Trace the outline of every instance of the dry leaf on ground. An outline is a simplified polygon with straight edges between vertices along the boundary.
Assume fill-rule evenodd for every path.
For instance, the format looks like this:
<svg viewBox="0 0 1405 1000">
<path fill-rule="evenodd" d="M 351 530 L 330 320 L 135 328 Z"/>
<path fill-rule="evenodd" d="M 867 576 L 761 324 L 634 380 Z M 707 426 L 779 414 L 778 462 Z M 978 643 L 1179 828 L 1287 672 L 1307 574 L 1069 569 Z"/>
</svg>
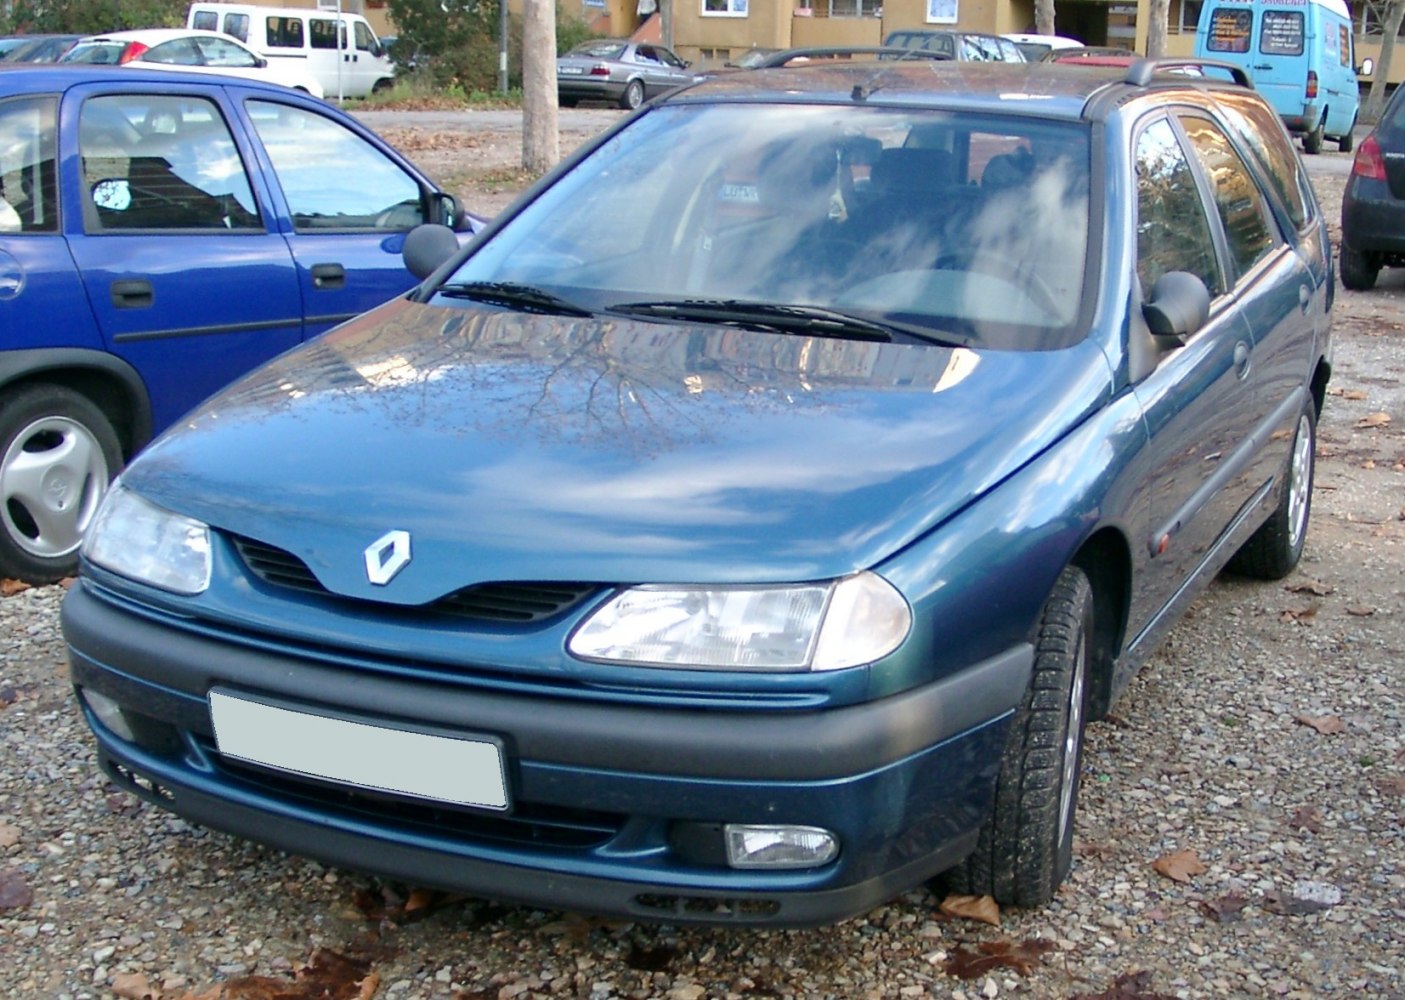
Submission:
<svg viewBox="0 0 1405 1000">
<path fill-rule="evenodd" d="M 34 901 L 34 891 L 24 879 L 20 872 L 13 870 L 8 870 L 0 873 L 0 911 L 19 909 L 29 906 Z"/>
<path fill-rule="evenodd" d="M 965 980 L 979 978 L 999 968 L 1008 968 L 1025 975 L 1029 974 L 1041 961 L 1043 955 L 1057 947 L 1054 942 L 1042 939 L 1028 939 L 1017 944 L 1006 940 L 979 943 L 975 952 L 958 945 L 944 967 L 947 974 Z"/>
<path fill-rule="evenodd" d="M 154 1000 L 160 995 L 158 990 L 152 989 L 145 975 L 140 973 L 123 973 L 115 976 L 111 985 L 111 989 L 114 994 L 124 1000 Z"/>
<path fill-rule="evenodd" d="M 1152 986 L 1152 977 L 1150 972 L 1142 971 L 1134 973 L 1119 975 L 1114 981 L 1113 985 L 1103 992 L 1095 994 L 1082 993 L 1072 996 L 1069 1000 L 1174 1000 L 1169 994 L 1147 992 Z"/>
<path fill-rule="evenodd" d="M 949 895 L 940 904 L 940 912 L 951 917 L 973 920 L 989 924 L 996 927 L 1000 926 L 1000 907 L 991 896 Z"/>
<path fill-rule="evenodd" d="M 1333 593 L 1333 586 L 1319 581 L 1311 580 L 1285 586 L 1285 590 L 1294 593 L 1308 593 L 1318 596 L 1326 596 Z"/>
<path fill-rule="evenodd" d="M 1322 828 L 1320 812 L 1314 807 L 1300 807 L 1288 822 L 1289 829 L 1300 830 L 1306 830 L 1315 834 L 1320 833 Z"/>
<path fill-rule="evenodd" d="M 1354 425 L 1360 429 L 1368 429 L 1386 426 L 1391 423 L 1391 417 L 1386 412 L 1373 412 L 1360 420 Z"/>
<path fill-rule="evenodd" d="M 1346 731 L 1346 725 L 1340 717 L 1333 715 L 1318 717 L 1303 715 L 1299 715 L 1294 718 L 1298 723 L 1311 728 L 1323 735 L 1332 735 Z"/>
<path fill-rule="evenodd" d="M 1161 856 L 1153 862 L 1153 868 L 1162 875 L 1180 883 L 1189 883 L 1193 876 L 1201 874 L 1208 870 L 1198 857 L 1195 851 L 1190 849 L 1185 849 Z"/>
</svg>

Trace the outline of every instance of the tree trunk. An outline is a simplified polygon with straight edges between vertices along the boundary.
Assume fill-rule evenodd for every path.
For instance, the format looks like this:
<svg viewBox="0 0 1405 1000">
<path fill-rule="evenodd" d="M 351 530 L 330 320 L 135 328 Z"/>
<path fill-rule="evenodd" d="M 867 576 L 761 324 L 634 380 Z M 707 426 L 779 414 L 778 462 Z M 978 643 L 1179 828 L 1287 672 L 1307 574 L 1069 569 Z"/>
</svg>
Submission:
<svg viewBox="0 0 1405 1000">
<path fill-rule="evenodd" d="M 1054 0 L 1035 0 L 1035 23 L 1036 33 L 1048 35 L 1055 34 L 1055 5 Z"/>
<path fill-rule="evenodd" d="M 1169 14 L 1169 0 L 1151 0 L 1148 6 L 1148 26 L 1146 55 L 1151 58 L 1159 58 L 1166 55 Z"/>
<path fill-rule="evenodd" d="M 554 166 L 559 158 L 558 104 L 555 41 L 555 0 L 525 0 L 523 16 L 523 168 L 534 173 L 542 173 Z"/>
<path fill-rule="evenodd" d="M 1394 0 L 1387 6 L 1379 62 L 1374 68 L 1371 84 L 1365 106 L 1360 115 L 1367 121 L 1373 123 L 1377 121 L 1383 108 L 1387 81 L 1393 55 L 1394 44 L 1403 19 L 1405 19 L 1405 0 Z"/>
<path fill-rule="evenodd" d="M 659 0 L 660 27 L 662 44 L 671 51 L 674 47 L 674 39 L 672 0 Z"/>
</svg>

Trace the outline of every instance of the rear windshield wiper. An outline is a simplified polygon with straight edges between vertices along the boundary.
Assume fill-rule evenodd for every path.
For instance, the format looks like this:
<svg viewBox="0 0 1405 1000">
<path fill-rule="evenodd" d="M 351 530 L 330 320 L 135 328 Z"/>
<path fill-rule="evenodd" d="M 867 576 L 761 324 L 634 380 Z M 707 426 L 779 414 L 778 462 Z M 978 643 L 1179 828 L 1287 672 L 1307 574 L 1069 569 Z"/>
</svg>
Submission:
<svg viewBox="0 0 1405 1000">
<path fill-rule="evenodd" d="M 582 317 L 590 317 L 594 315 L 592 311 L 536 286 L 511 282 L 475 281 L 443 285 L 434 290 L 435 294 L 453 298 L 464 298 L 508 307 L 527 312 Z"/>
<path fill-rule="evenodd" d="M 783 332 L 886 342 L 892 340 L 892 330 L 886 325 L 838 311 L 819 307 L 733 300 L 698 300 L 631 302 L 609 306 L 609 312 L 633 316 L 726 324 Z"/>
</svg>

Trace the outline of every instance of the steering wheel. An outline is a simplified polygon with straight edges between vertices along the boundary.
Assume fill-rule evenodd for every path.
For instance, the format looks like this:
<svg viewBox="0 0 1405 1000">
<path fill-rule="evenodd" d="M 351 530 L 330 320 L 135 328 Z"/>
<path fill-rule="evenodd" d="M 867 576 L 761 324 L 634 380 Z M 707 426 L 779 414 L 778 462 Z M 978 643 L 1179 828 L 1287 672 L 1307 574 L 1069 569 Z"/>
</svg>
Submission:
<svg viewBox="0 0 1405 1000">
<path fill-rule="evenodd" d="M 1053 316 L 1059 316 L 1063 312 L 1058 298 L 1045 280 L 1036 273 L 1023 271 L 1007 259 L 987 250 L 977 250 L 973 252 L 943 255 L 932 265 L 935 270 L 960 270 L 985 273 L 998 277 L 1023 290 L 1038 307 Z"/>
</svg>

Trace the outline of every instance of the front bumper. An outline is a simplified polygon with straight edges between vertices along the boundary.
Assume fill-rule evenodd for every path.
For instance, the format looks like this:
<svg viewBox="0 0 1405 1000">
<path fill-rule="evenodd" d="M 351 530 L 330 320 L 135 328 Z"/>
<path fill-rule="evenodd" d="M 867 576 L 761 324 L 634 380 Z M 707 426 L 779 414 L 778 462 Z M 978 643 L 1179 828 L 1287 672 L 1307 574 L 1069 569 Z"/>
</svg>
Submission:
<svg viewBox="0 0 1405 1000">
<path fill-rule="evenodd" d="M 1023 645 L 938 683 L 868 704 L 820 711 L 757 712 L 671 709 L 476 689 L 349 670 L 271 649 L 247 637 L 211 635 L 156 617 L 84 581 L 69 594 L 62 611 L 75 688 L 102 693 L 122 706 L 137 738 L 124 741 L 84 707 L 104 769 L 125 787 L 192 820 L 323 861 L 410 882 L 527 904 L 670 922 L 814 925 L 861 913 L 961 860 L 988 811 L 1010 713 L 1027 684 L 1033 652 Z M 207 698 L 214 685 L 294 706 L 379 720 L 386 728 L 424 726 L 493 738 L 503 746 L 513 806 L 507 814 L 414 801 L 263 771 L 223 759 L 215 746 Z M 817 870 L 733 870 L 679 836 L 731 822 L 820 826 L 838 834 L 840 857 Z"/>
</svg>

